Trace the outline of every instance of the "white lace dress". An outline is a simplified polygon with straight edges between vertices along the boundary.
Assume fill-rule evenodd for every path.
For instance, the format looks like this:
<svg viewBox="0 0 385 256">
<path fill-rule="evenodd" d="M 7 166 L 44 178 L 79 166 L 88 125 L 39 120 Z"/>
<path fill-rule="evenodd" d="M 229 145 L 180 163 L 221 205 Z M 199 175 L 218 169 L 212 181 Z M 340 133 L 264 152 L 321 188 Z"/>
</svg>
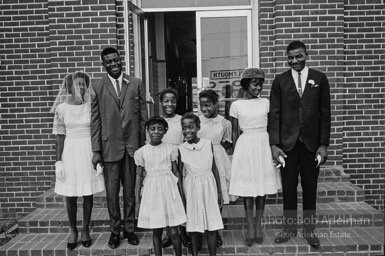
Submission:
<svg viewBox="0 0 385 256">
<path fill-rule="evenodd" d="M 231 168 L 230 188 L 229 193 L 236 196 L 249 197 L 263 196 L 266 194 L 275 194 L 281 188 L 281 184 L 279 170 L 274 167 L 271 152 L 267 130 L 267 124 L 269 108 L 269 101 L 264 98 L 254 98 L 256 99 L 239 100 L 232 103 L 230 110 L 230 115 L 238 119 L 238 123 L 240 128 L 243 132 L 237 140 L 233 156 Z"/>
<path fill-rule="evenodd" d="M 231 122 L 226 119 L 222 116 L 218 115 L 214 118 L 207 118 L 203 115 L 200 115 L 201 127 L 198 133 L 198 137 L 208 139 L 212 141 L 214 152 L 214 157 L 216 165 L 217 166 L 220 178 L 222 194 L 224 200 L 224 204 L 229 204 L 229 200 L 233 201 L 237 198 L 230 198 L 229 194 L 229 190 L 231 166 L 231 161 L 224 148 L 220 143 L 227 141 L 232 143 L 231 135 L 232 133 L 232 129 Z"/>
<path fill-rule="evenodd" d="M 61 103 L 57 108 L 55 114 L 53 128 L 53 134 L 61 134 L 65 136 L 64 146 L 62 156 L 62 160 L 65 172 L 65 177 L 64 182 L 56 178 L 55 191 L 58 194 L 66 196 L 82 196 L 91 195 L 103 191 L 105 188 L 103 175 L 95 176 L 96 172 L 93 168 L 92 163 L 92 156 L 90 124 L 90 103 L 79 105 L 72 105 L 65 103 Z"/>
<path fill-rule="evenodd" d="M 169 226 L 176 226 L 186 222 L 186 216 L 182 200 L 177 185 L 178 178 L 172 173 L 172 162 L 177 160 L 178 152 L 173 147 L 173 146 L 166 143 L 161 143 L 160 145 L 154 146 L 147 144 L 136 151 L 134 155 L 134 158 L 136 165 L 143 166 L 146 172 L 146 176 L 143 183 L 142 197 L 139 212 L 138 223 L 138 227 L 151 229 L 158 228 L 163 228 Z"/>
</svg>

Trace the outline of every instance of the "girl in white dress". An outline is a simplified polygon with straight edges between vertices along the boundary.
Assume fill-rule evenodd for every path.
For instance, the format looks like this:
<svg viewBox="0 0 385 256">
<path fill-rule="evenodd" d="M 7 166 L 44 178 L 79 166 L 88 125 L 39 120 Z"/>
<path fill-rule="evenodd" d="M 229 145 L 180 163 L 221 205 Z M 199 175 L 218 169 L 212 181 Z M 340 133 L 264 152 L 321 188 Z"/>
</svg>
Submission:
<svg viewBox="0 0 385 256">
<path fill-rule="evenodd" d="M 210 140 L 199 138 L 197 134 L 200 128 L 200 118 L 192 113 L 186 113 L 182 118 L 182 131 L 186 141 L 179 146 L 180 156 L 180 173 L 185 166 L 186 170 L 186 176 L 183 183 L 184 192 L 186 196 L 187 230 L 190 234 L 192 253 L 193 256 L 198 255 L 198 252 L 201 247 L 201 239 L 202 233 L 207 232 L 207 242 L 210 255 L 216 255 L 216 247 L 217 241 L 216 236 L 218 229 L 223 229 L 223 224 L 220 212 L 223 202 L 219 175 L 215 163 L 212 144 Z"/>
<path fill-rule="evenodd" d="M 93 194 L 103 191 L 105 189 L 103 176 L 97 174 L 92 165 L 92 154 L 90 124 L 91 109 L 90 105 L 91 101 L 92 90 L 90 86 L 90 77 L 84 73 L 80 72 L 67 75 L 63 82 L 56 100 L 51 110 L 55 114 L 53 128 L 53 132 L 56 136 L 56 155 L 55 172 L 56 176 L 55 191 L 57 194 L 64 195 L 66 199 L 66 206 L 69 220 L 70 234 L 67 245 L 68 250 L 72 250 L 77 246 L 78 232 L 76 224 L 77 206 L 77 196 L 83 196 L 83 228 L 81 233 L 81 237 L 83 246 L 88 247 L 92 244 L 89 232 L 89 227 L 93 203 Z"/>
<path fill-rule="evenodd" d="M 232 161 L 230 185 L 230 194 L 244 197 L 244 204 L 247 226 L 246 244 L 250 246 L 254 243 L 262 244 L 263 240 L 261 224 L 265 205 L 265 194 L 275 194 L 281 187 L 280 177 L 278 171 L 273 165 L 267 130 L 267 121 L 269 109 L 269 100 L 259 97 L 263 85 L 265 74 L 260 68 L 249 68 L 244 70 L 241 76 L 241 85 L 249 99 L 240 99 L 231 104 L 230 113 L 233 130 L 233 141 L 235 148 Z M 255 223 L 253 219 L 254 198 L 256 206 L 256 212 Z M 238 135 L 239 128 L 242 132 L 241 136 Z"/>
<path fill-rule="evenodd" d="M 176 108 L 177 104 L 178 95 L 176 90 L 172 88 L 167 88 L 160 93 L 160 102 L 162 110 L 162 117 L 167 121 L 169 128 L 167 132 L 163 138 L 163 142 L 170 144 L 177 150 L 179 146 L 183 141 L 183 137 L 181 125 L 181 118 L 182 116 L 175 113 Z"/>
<path fill-rule="evenodd" d="M 198 137 L 212 140 L 214 157 L 220 178 L 221 188 L 224 204 L 229 204 L 230 199 L 228 191 L 230 179 L 231 163 L 230 159 L 226 152 L 226 150 L 232 147 L 232 141 L 231 137 L 232 133 L 231 122 L 226 119 L 222 116 L 218 114 L 217 107 L 219 96 L 215 91 L 208 89 L 199 93 L 200 109 L 203 114 L 199 116 L 201 123 L 201 127 L 198 133 Z M 218 232 L 217 237 L 217 247 L 222 246 L 223 242 Z M 233 202 L 236 199 L 231 198 Z"/>
<path fill-rule="evenodd" d="M 162 244 L 161 237 L 163 232 L 163 228 L 169 227 L 171 240 L 174 247 L 175 255 L 179 256 L 182 255 L 181 246 L 181 242 L 178 230 L 178 225 L 186 222 L 186 216 L 182 200 L 183 196 L 182 180 L 179 176 L 177 163 L 178 153 L 170 144 L 163 143 L 162 139 L 168 128 L 168 124 L 162 117 L 154 116 L 149 119 L 146 124 L 146 128 L 150 138 L 150 142 L 136 151 L 134 155 L 134 159 L 137 166 L 136 193 L 137 206 L 140 205 L 138 221 L 138 227 L 145 228 L 153 230 L 153 242 L 155 255 L 162 255 Z M 144 183 L 141 201 L 139 205 L 142 182 Z M 146 176 L 143 182 L 143 171 L 146 170 Z"/>
<path fill-rule="evenodd" d="M 181 125 L 181 118 L 183 117 L 175 113 L 176 108 L 177 104 L 178 94 L 176 90 L 172 88 L 167 88 L 160 93 L 160 102 L 162 110 L 162 116 L 167 122 L 169 127 L 166 134 L 164 136 L 162 141 L 171 145 L 174 149 L 178 150 L 179 145 L 183 142 L 183 137 Z M 185 247 L 190 247 L 190 240 L 187 235 L 185 226 L 181 225 L 179 229 L 182 242 Z M 169 230 L 167 227 L 167 233 L 162 242 L 162 247 L 165 248 L 169 247 L 172 243 L 171 239 L 169 235 Z"/>
</svg>

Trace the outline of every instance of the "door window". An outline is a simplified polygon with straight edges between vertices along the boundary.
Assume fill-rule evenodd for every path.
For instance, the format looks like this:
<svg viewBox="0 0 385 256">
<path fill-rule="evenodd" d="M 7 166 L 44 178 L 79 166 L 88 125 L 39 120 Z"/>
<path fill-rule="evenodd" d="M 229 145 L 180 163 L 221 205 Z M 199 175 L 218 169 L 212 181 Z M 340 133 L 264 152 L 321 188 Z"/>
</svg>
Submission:
<svg viewBox="0 0 385 256">
<path fill-rule="evenodd" d="M 219 110 L 222 115 L 228 116 L 228 112 L 231 101 L 239 97 L 240 87 L 240 76 L 243 70 L 252 64 L 251 12 L 247 10 L 231 11 L 196 12 L 197 32 L 197 65 L 196 94 L 205 89 L 214 89 L 220 96 Z M 194 105 L 198 108 L 198 103 Z"/>
</svg>

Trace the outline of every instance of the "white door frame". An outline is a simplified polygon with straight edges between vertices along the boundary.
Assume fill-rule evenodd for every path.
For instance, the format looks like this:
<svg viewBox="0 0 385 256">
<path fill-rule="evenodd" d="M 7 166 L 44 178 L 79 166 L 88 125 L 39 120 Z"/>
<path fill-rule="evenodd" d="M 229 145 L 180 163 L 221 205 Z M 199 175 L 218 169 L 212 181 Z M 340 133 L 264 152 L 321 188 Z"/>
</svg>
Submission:
<svg viewBox="0 0 385 256">
<path fill-rule="evenodd" d="M 197 42 L 197 65 L 197 76 L 198 88 L 201 88 L 202 84 L 201 47 L 201 42 L 200 17 L 220 17 L 243 16 L 247 16 L 247 30 L 251 33 L 248 33 L 248 61 L 251 66 L 259 66 L 259 22 L 258 15 L 259 5 L 258 0 L 251 0 L 251 5 L 243 6 L 234 6 L 230 7 L 224 6 L 207 7 L 171 8 L 161 9 L 163 8 L 147 8 L 141 9 L 144 13 L 149 12 L 161 12 L 184 11 L 196 11 L 196 13 L 200 18 L 196 15 Z M 141 42 L 139 26 L 139 19 L 142 18 L 138 15 L 133 15 L 134 53 L 135 58 L 134 65 L 134 73 L 136 77 L 142 78 L 142 67 L 141 62 L 142 58 L 141 53 Z M 147 19 L 144 19 L 144 27 L 145 63 L 146 97 L 147 101 L 151 101 L 152 99 L 149 93 L 149 56 L 148 33 L 148 24 Z M 125 33 L 125 48 L 126 52 L 125 57 L 127 73 L 130 73 L 130 64 L 129 43 L 128 32 Z M 125 31 L 128 31 L 129 26 L 128 15 L 128 0 L 123 0 L 124 10 L 124 27 Z M 131 4 L 135 4 L 137 6 L 141 7 L 141 0 L 131 0 Z M 219 15 L 217 16 L 206 16 L 211 15 Z M 247 12 L 249 14 L 242 15 Z"/>
</svg>

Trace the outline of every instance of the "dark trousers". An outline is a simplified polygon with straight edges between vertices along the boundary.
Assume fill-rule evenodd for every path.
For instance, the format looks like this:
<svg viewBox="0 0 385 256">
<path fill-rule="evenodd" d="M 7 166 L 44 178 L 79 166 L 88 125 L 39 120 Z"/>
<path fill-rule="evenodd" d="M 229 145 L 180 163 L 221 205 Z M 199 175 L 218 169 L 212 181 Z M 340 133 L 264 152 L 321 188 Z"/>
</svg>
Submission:
<svg viewBox="0 0 385 256">
<path fill-rule="evenodd" d="M 286 164 L 285 168 L 281 168 L 282 185 L 283 195 L 284 221 L 285 229 L 296 229 L 297 225 L 297 220 L 300 224 L 303 223 L 304 232 L 309 232 L 314 230 L 317 222 L 316 215 L 317 182 L 319 174 L 319 167 L 316 168 L 317 163 L 315 160 L 316 156 L 315 153 L 308 150 L 303 142 L 297 140 L 296 144 L 291 151 L 285 152 L 288 156 L 285 160 Z M 301 178 L 303 205 L 303 217 L 300 222 L 297 218 L 297 187 L 299 174 Z"/>
<path fill-rule="evenodd" d="M 120 233 L 121 225 L 121 216 L 119 200 L 120 183 L 123 187 L 123 222 L 125 231 L 130 232 L 134 232 L 135 212 L 135 190 L 136 170 L 136 166 L 133 158 L 129 156 L 127 149 L 122 160 L 115 162 L 104 162 L 104 175 L 107 199 L 108 211 L 111 223 L 110 225 L 112 233 L 118 234 Z"/>
</svg>

